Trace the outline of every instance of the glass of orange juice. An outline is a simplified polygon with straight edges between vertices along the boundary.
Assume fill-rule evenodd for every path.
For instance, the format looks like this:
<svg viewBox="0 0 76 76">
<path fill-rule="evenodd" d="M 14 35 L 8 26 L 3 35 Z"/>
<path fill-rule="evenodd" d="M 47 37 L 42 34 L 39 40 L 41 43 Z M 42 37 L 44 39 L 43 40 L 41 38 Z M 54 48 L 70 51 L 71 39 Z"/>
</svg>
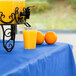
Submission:
<svg viewBox="0 0 76 76">
<path fill-rule="evenodd" d="M 23 30 L 23 34 L 24 44 L 24 48 L 27 49 L 35 49 L 36 47 L 36 42 L 37 34 L 37 30 L 34 28 L 30 27 L 26 27 L 26 28 L 27 29 Z"/>
</svg>

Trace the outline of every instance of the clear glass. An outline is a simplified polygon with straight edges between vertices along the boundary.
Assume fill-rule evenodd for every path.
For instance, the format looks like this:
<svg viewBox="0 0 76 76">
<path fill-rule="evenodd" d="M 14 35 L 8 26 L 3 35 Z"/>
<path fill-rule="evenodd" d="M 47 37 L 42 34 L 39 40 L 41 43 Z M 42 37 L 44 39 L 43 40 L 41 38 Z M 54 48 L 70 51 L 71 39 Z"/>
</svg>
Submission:
<svg viewBox="0 0 76 76">
<path fill-rule="evenodd" d="M 30 27 L 26 27 L 24 31 L 23 29 L 23 34 L 24 44 L 24 48 L 27 49 L 35 49 L 36 48 L 36 44 L 37 34 L 37 29 L 35 28 Z"/>
</svg>

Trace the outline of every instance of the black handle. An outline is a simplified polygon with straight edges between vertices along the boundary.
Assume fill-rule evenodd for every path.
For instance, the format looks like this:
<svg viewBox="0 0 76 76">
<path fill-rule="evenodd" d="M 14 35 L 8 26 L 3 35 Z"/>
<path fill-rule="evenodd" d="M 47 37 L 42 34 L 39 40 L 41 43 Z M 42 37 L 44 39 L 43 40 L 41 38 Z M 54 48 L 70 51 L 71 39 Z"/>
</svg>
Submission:
<svg viewBox="0 0 76 76">
<path fill-rule="evenodd" d="M 26 8 L 23 8 L 23 12 L 20 12 L 20 16 L 25 16 L 27 20 L 28 19 L 30 18 L 30 7 L 36 7 L 34 6 L 30 6 Z"/>
</svg>

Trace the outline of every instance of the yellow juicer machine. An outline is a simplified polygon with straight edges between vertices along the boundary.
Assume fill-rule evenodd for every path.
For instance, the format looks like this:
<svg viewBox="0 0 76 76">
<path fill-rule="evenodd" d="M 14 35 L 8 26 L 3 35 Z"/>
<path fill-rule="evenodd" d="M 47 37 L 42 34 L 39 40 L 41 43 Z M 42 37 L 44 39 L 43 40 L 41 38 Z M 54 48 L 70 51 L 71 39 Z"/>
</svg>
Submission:
<svg viewBox="0 0 76 76">
<path fill-rule="evenodd" d="M 16 25 L 19 24 L 24 24 L 28 27 L 32 27 L 31 26 L 27 21 L 26 23 L 26 19 L 29 19 L 30 15 L 30 7 L 25 8 L 25 0 L 0 0 L 0 24 L 2 28 L 3 32 L 3 45 L 7 52 L 11 52 L 14 47 L 15 43 L 15 35 Z M 11 28 L 4 29 L 4 25 L 11 25 Z M 5 41 L 6 37 L 10 38 L 7 40 L 6 39 Z"/>
</svg>

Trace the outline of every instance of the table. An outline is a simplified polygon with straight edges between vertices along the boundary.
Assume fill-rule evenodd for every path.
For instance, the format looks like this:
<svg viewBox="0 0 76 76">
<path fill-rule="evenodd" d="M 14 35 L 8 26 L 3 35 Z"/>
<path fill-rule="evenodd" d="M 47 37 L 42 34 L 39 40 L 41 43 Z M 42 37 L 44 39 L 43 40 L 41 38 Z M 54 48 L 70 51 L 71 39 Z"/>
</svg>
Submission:
<svg viewBox="0 0 76 76">
<path fill-rule="evenodd" d="M 76 74 L 76 65 L 75 67 L 75 76 Z"/>
<path fill-rule="evenodd" d="M 48 45 L 45 43 L 44 43 L 41 45 L 37 45 L 37 48 L 33 50 L 28 50 L 24 49 L 24 45 L 23 41 L 17 41 L 15 42 L 15 46 L 12 52 L 5 52 L 7 51 L 3 48 L 2 41 L 0 41 L 0 76 L 74 76 L 75 74 L 75 63 L 72 51 L 72 45 L 71 45 L 64 43 L 60 43 L 58 42 L 52 45 Z"/>
</svg>

